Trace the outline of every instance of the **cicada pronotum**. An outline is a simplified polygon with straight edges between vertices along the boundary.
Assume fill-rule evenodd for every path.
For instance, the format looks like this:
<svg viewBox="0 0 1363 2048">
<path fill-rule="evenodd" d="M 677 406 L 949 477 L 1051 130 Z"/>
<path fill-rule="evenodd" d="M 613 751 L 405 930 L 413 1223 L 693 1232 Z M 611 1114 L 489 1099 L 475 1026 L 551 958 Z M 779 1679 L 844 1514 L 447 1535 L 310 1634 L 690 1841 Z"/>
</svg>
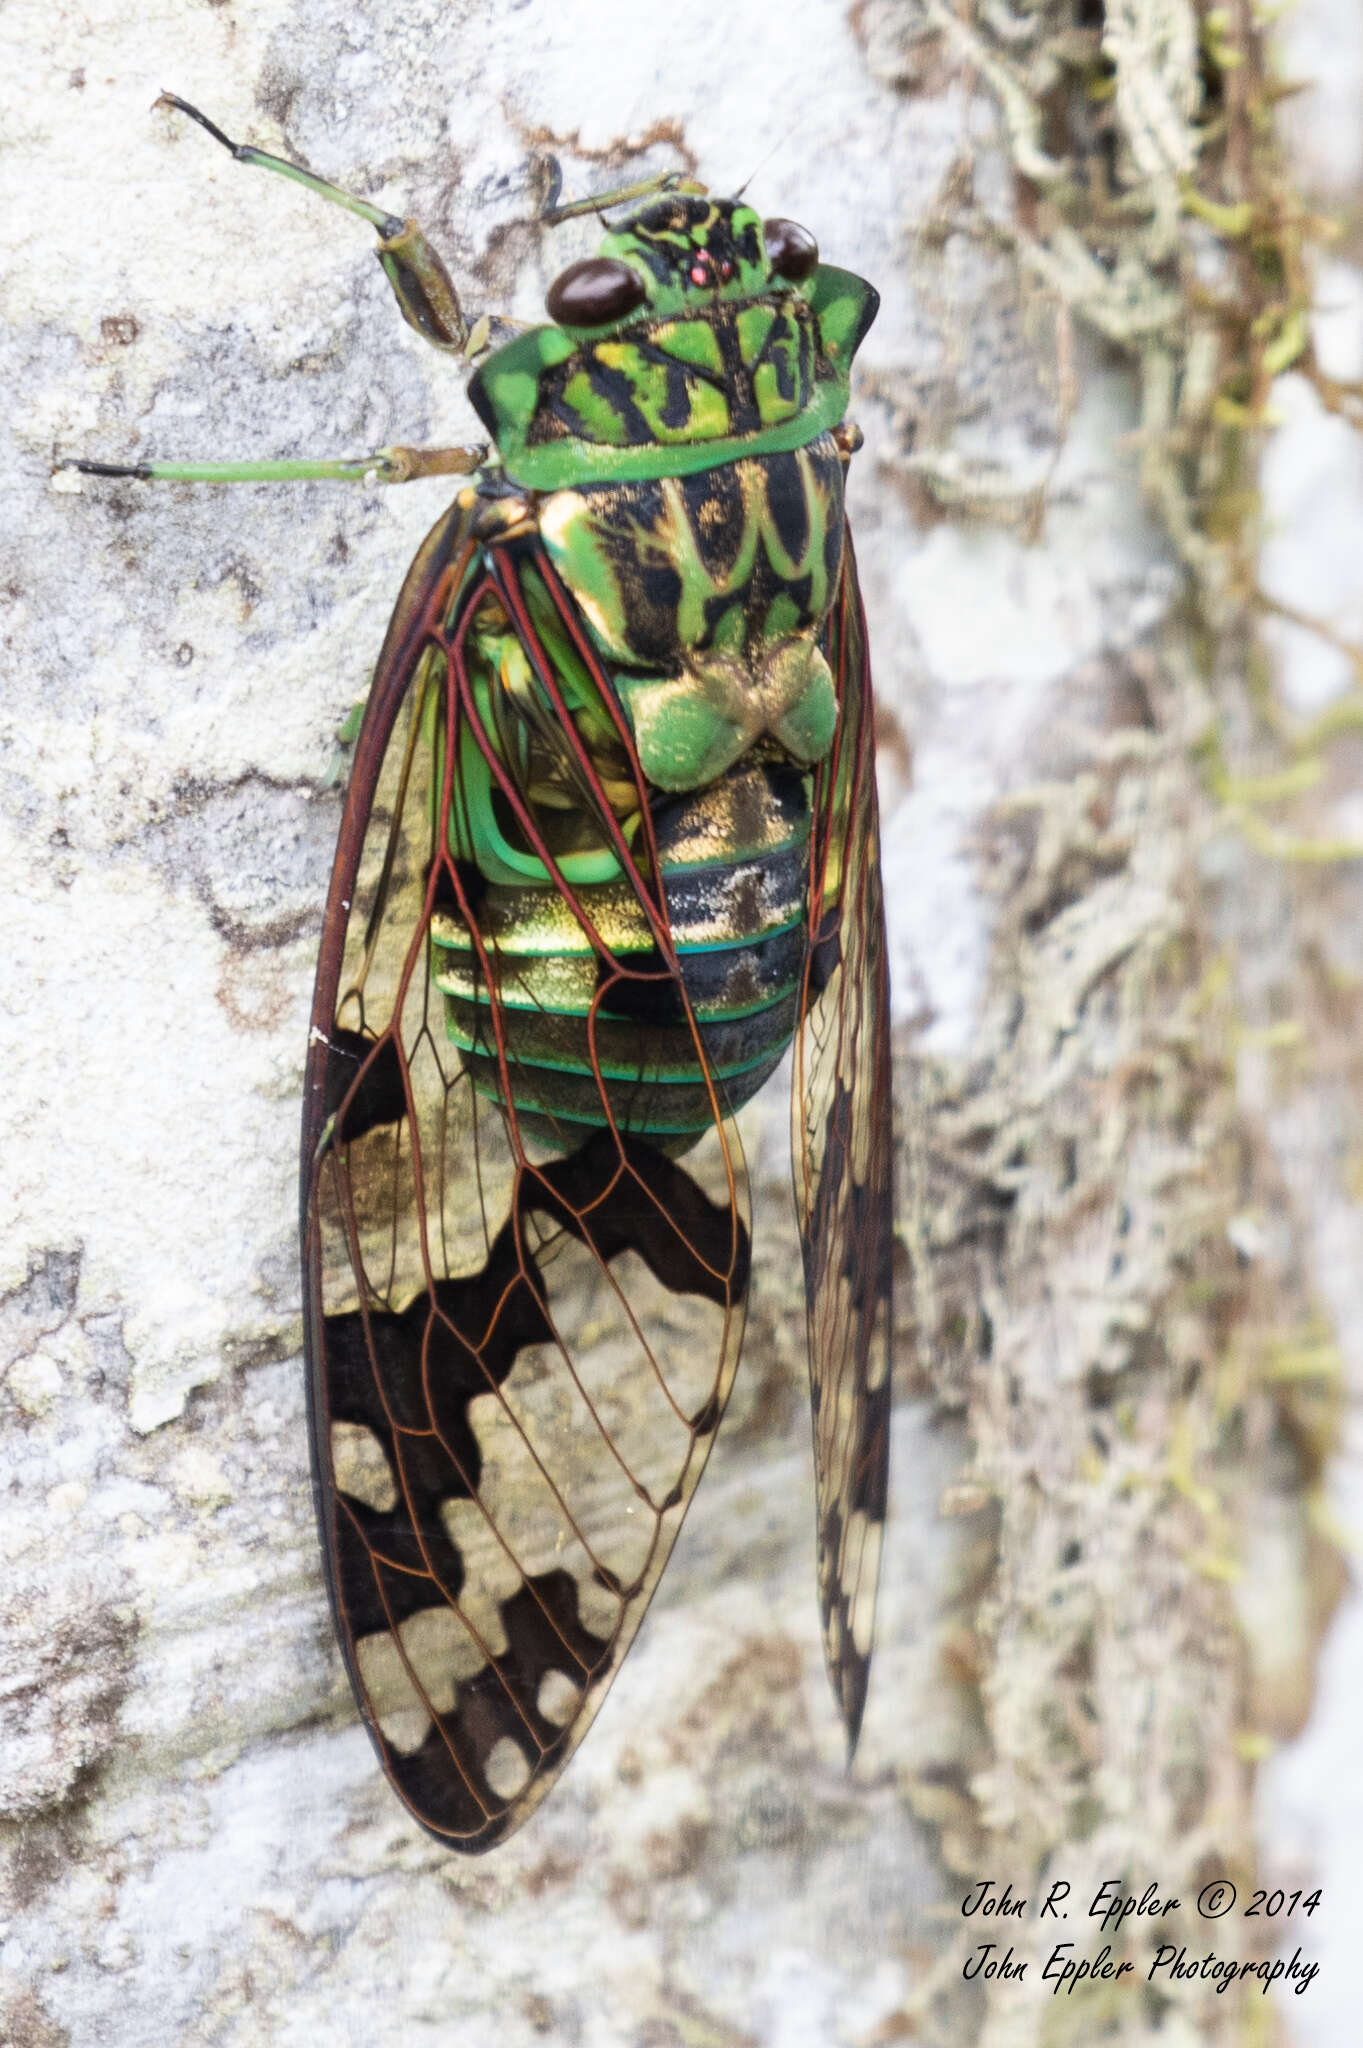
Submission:
<svg viewBox="0 0 1363 2048">
<path fill-rule="evenodd" d="M 888 1466 L 892 1154 L 886 961 L 866 630 L 844 510 L 844 475 L 861 437 L 845 420 L 851 362 L 878 305 L 864 280 L 823 264 L 808 232 L 672 174 L 543 214 L 626 207 L 594 258 L 567 268 L 547 293 L 551 320 L 486 353 L 486 322 L 470 335 L 448 274 L 421 232 L 281 159 L 232 142 L 193 108 L 172 100 L 243 160 L 287 175 L 369 219 L 403 315 L 430 342 L 478 365 L 469 396 L 494 445 L 313 463 L 78 465 L 93 473 L 202 480 L 452 473 L 466 478 L 419 550 L 397 601 L 359 731 L 322 935 L 306 1079 L 301 1161 L 305 1324 L 316 1501 L 336 1629 L 362 1715 L 393 1785 L 417 1820 L 454 1849 L 485 1850 L 525 1820 L 581 1740 L 638 1628 L 714 1439 L 738 1360 L 750 1266 L 750 1217 L 735 1115 L 794 1044 L 793 1154 L 807 1297 L 818 1504 L 819 1590 L 828 1668 L 851 1745 L 862 1721 Z"/>
</svg>

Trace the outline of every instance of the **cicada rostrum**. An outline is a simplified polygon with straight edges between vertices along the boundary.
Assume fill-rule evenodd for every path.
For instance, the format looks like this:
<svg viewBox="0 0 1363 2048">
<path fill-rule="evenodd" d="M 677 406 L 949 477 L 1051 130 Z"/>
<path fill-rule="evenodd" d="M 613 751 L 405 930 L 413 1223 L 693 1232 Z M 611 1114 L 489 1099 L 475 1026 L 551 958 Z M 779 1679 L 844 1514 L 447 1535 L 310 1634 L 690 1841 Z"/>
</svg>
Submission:
<svg viewBox="0 0 1363 2048">
<path fill-rule="evenodd" d="M 851 363 L 878 305 L 868 283 L 822 262 L 808 232 L 672 174 L 541 215 L 625 208 L 594 258 L 566 268 L 546 297 L 551 319 L 487 353 L 422 231 L 224 134 L 177 100 L 241 160 L 284 173 L 371 220 L 402 314 L 432 343 L 478 364 L 468 394 L 494 446 L 311 463 L 80 465 L 93 472 L 200 480 L 455 473 L 465 478 L 418 552 L 395 606 L 358 736 L 323 929 L 305 1084 L 301 1206 L 306 1342 L 316 1504 L 335 1624 L 360 1710 L 393 1785 L 417 1820 L 453 1849 L 483 1851 L 526 1819 L 581 1740 L 640 1624 L 713 1441 L 737 1365 L 751 1261 L 748 1201 L 735 1116 L 793 1045 L 794 1174 L 807 1300 L 818 1504 L 818 1576 L 827 1664 L 851 1745 L 862 1721 L 886 1484 L 889 1413 L 892 1147 L 886 963 L 867 642 L 843 495 L 859 433 L 845 421 Z"/>
</svg>

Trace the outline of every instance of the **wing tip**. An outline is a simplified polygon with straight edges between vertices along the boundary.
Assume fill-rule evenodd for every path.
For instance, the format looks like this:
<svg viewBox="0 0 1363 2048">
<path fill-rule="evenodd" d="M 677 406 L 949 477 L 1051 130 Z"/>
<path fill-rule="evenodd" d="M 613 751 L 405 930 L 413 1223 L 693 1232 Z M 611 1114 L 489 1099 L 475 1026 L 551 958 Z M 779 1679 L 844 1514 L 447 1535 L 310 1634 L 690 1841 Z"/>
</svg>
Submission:
<svg viewBox="0 0 1363 2048">
<path fill-rule="evenodd" d="M 861 1732 L 869 1684 L 869 1661 L 858 1657 L 854 1660 L 841 1659 L 835 1666 L 830 1659 L 829 1671 L 835 1698 L 846 1737 L 846 1766 L 850 1770 L 854 1762 Z"/>
</svg>

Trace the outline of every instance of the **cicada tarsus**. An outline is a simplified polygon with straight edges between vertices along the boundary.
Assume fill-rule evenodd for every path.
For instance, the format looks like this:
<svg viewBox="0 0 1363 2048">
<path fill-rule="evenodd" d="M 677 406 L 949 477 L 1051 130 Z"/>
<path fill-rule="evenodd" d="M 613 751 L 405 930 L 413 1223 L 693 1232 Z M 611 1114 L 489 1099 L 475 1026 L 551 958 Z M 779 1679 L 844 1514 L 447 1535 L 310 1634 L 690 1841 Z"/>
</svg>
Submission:
<svg viewBox="0 0 1363 2048">
<path fill-rule="evenodd" d="M 527 1818 L 583 1737 L 643 1617 L 714 1439 L 738 1361 L 750 1267 L 750 1211 L 735 1116 L 793 1045 L 793 1166 L 807 1300 L 818 1512 L 818 1586 L 828 1670 L 851 1746 L 862 1722 L 887 1474 L 891 1338 L 892 1143 L 886 959 L 866 630 L 844 509 L 845 473 L 861 437 L 845 420 L 851 363 L 878 306 L 867 282 L 822 262 L 810 233 L 673 173 L 541 213 L 544 222 L 622 207 L 596 258 L 570 265 L 547 293 L 549 320 L 488 353 L 486 321 L 470 332 L 448 273 L 422 232 L 280 158 L 234 143 L 193 108 L 172 100 L 243 161 L 287 175 L 370 220 L 402 314 L 425 339 L 476 367 L 468 393 L 493 445 L 303 463 L 77 465 L 97 474 L 204 481 L 453 474 L 464 479 L 419 550 L 397 600 L 358 734 L 323 927 L 305 1082 L 301 1216 L 313 1479 L 334 1622 L 359 1708 L 391 1782 L 416 1819 L 452 1849 L 486 1850 Z"/>
</svg>

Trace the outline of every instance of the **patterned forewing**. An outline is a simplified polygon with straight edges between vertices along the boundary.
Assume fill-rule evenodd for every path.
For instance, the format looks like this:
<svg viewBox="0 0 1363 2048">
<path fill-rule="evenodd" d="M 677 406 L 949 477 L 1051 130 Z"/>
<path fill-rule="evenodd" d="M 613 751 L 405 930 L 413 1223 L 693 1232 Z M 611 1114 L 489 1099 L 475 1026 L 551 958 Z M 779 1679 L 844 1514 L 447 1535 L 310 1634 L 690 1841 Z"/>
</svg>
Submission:
<svg viewBox="0 0 1363 2048">
<path fill-rule="evenodd" d="M 839 692 L 839 725 L 834 754 L 821 771 L 811 869 L 810 945 L 796 1039 L 792 1113 L 795 1192 L 803 1248 L 810 1354 L 818 1529 L 818 1585 L 827 1667 L 853 1749 L 859 1733 L 869 1676 L 875 1597 L 887 1497 L 892 1335 L 893 1141 L 885 923 L 880 869 L 871 690 L 864 621 L 849 541 L 841 588 L 829 621 L 829 657 Z"/>
<path fill-rule="evenodd" d="M 400 601 L 358 745 L 319 970 L 305 1132 L 304 1215 L 314 1472 L 334 1615 L 358 1702 L 390 1779 L 417 1819 L 451 1847 L 477 1852 L 504 1838 L 535 1807 L 585 1732 L 642 1618 L 705 1460 L 736 1367 L 748 1264 L 746 1197 L 735 1136 L 716 1108 L 712 1127 L 682 1161 L 617 1125 L 602 1082 L 596 1124 L 503 1108 L 521 1093 L 508 1005 L 518 1000 L 517 968 L 479 924 L 480 876 L 453 852 L 448 822 L 469 758 L 464 737 L 490 738 L 470 678 L 470 631 L 481 604 L 515 612 L 516 557 L 472 545 L 468 518 L 451 517 L 427 542 Z M 447 941 L 463 932 L 484 985 L 479 1057 L 467 1065 L 451 1037 L 433 931 Z M 603 1004 L 638 983 L 633 1010 L 649 1014 L 666 984 L 672 1014 L 689 1015 L 663 931 L 645 967 L 594 946 Z M 492 750 L 507 816 L 525 796 Z M 564 755 L 590 789 L 590 764 L 571 734 Z M 521 636 L 533 663 L 547 659 L 530 629 Z"/>
</svg>

